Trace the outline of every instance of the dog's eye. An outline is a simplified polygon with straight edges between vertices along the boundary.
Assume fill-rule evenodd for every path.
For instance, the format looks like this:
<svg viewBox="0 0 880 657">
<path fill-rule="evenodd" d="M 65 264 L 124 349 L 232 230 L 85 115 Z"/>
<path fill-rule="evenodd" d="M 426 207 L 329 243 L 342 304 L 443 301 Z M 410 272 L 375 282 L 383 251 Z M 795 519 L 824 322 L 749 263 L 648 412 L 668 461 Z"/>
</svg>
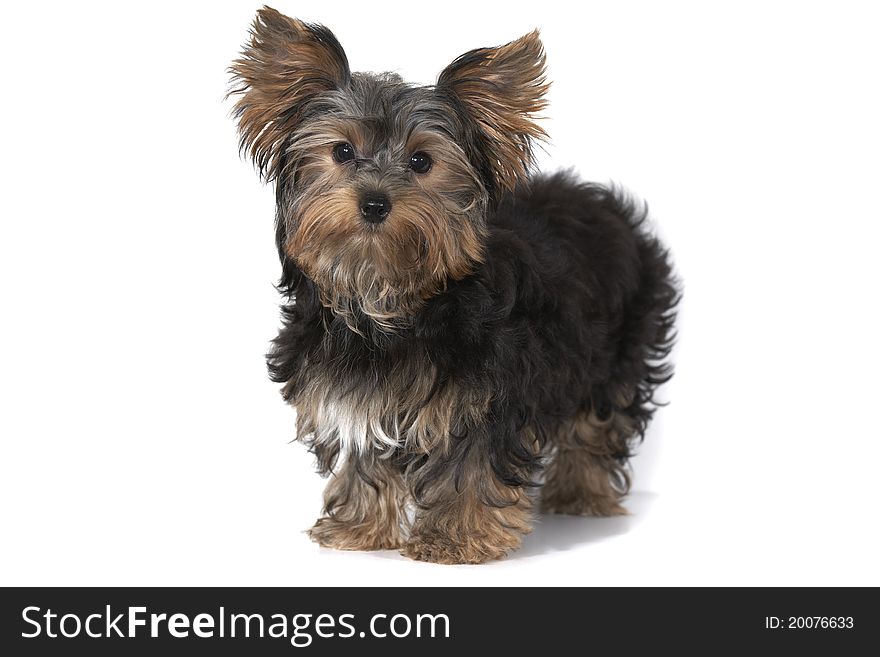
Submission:
<svg viewBox="0 0 880 657">
<path fill-rule="evenodd" d="M 409 166 L 414 172 L 421 174 L 427 173 L 430 169 L 432 165 L 432 160 L 429 155 L 423 152 L 416 152 L 410 157 Z"/>
<path fill-rule="evenodd" d="M 340 143 L 333 147 L 333 157 L 336 162 L 340 163 L 344 163 L 355 159 L 355 152 L 353 147 L 347 143 Z"/>
</svg>

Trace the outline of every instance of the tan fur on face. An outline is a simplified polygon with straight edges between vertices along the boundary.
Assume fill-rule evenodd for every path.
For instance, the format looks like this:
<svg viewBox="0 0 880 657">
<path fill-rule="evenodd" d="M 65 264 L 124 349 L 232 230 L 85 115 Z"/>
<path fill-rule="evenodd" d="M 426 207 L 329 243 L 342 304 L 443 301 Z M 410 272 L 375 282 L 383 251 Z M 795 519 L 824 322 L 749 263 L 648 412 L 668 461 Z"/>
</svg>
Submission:
<svg viewBox="0 0 880 657">
<path fill-rule="evenodd" d="M 523 181 L 533 161 L 532 140 L 547 138 L 544 130 L 535 123 L 536 114 L 546 107 L 545 95 L 549 87 L 545 75 L 545 56 L 538 32 L 534 31 L 504 46 L 474 50 L 463 55 L 442 72 L 438 80 L 438 88 L 448 88 L 457 96 L 466 110 L 479 127 L 487 141 L 491 156 L 490 166 L 499 185 L 512 191 L 518 181 Z"/>
<path fill-rule="evenodd" d="M 353 163 L 341 164 L 332 159 L 332 145 L 347 140 L 369 156 L 359 122 L 334 119 L 322 120 L 319 129 L 307 131 L 291 145 L 299 160 L 297 174 L 305 179 L 310 192 L 293 201 L 286 252 L 319 287 L 323 304 L 358 330 L 352 318 L 357 308 L 381 327 L 393 331 L 415 313 L 425 300 L 443 290 L 449 280 L 459 280 L 473 271 L 473 267 L 482 260 L 485 228 L 471 217 L 482 217 L 483 191 L 460 149 L 445 138 L 430 133 L 416 134 L 401 151 L 390 155 L 396 159 L 359 172 Z M 358 211 L 363 190 L 372 188 L 381 189 L 392 201 L 391 213 L 382 224 L 367 224 Z M 406 168 L 410 153 L 426 149 L 435 161 L 429 173 L 417 176 Z"/>
<path fill-rule="evenodd" d="M 632 434 L 632 429 L 624 415 L 614 414 L 606 420 L 599 420 L 593 413 L 583 413 L 563 426 L 551 441 L 545 473 L 545 482 L 541 490 L 541 506 L 543 512 L 576 515 L 609 516 L 627 514 L 626 509 L 619 504 L 628 491 L 630 486 L 629 473 L 612 455 L 626 451 L 626 441 Z"/>
</svg>

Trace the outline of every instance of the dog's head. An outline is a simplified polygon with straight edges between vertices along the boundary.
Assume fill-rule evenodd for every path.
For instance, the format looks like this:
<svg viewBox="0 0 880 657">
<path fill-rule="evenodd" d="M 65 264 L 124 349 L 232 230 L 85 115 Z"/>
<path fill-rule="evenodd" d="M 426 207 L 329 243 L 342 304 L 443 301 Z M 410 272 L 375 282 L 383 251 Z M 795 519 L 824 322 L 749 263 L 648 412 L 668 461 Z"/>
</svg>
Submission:
<svg viewBox="0 0 880 657">
<path fill-rule="evenodd" d="M 442 290 L 448 281 L 463 278 L 481 261 L 486 230 L 486 213 L 499 196 L 525 178 L 532 161 L 532 141 L 545 135 L 533 120 L 545 103 L 544 54 L 536 31 L 504 46 L 472 50 L 457 59 L 441 73 L 435 86 L 408 85 L 396 75 L 351 73 L 343 48 L 328 29 L 284 16 L 271 8 L 259 10 L 242 55 L 231 67 L 241 148 L 251 156 L 264 179 L 276 182 L 278 246 L 286 271 L 299 270 L 316 283 L 324 303 L 346 319 L 359 310 L 387 329 L 400 324 L 426 299 Z"/>
</svg>

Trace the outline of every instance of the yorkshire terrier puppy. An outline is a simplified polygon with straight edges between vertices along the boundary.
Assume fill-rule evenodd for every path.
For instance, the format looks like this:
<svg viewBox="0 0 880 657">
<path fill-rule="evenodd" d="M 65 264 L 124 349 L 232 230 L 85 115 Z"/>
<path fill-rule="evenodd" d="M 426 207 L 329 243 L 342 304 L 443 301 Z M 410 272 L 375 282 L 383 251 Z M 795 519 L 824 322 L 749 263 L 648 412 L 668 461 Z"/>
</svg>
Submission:
<svg viewBox="0 0 880 657">
<path fill-rule="evenodd" d="M 276 239 L 282 266 L 283 326 L 267 359 L 273 380 L 283 383 L 283 397 L 297 409 L 297 437 L 314 451 L 321 474 L 331 476 L 324 497 L 324 513 L 309 533 L 322 546 L 352 550 L 398 549 L 413 559 L 442 563 L 477 563 L 499 558 L 519 546 L 539 504 L 543 512 L 604 516 L 626 513 L 620 502 L 629 489 L 628 458 L 654 412 L 653 390 L 669 378 L 674 312 L 679 296 L 666 251 L 645 227 L 645 209 L 619 190 L 577 180 L 571 174 L 532 174 L 534 142 L 546 135 L 534 120 L 546 103 L 545 56 L 537 31 L 500 47 L 474 49 L 450 63 L 433 86 L 410 85 L 394 74 L 352 73 L 341 45 L 329 30 L 264 8 L 257 13 L 248 44 L 230 69 L 241 147 L 276 190 Z"/>
</svg>

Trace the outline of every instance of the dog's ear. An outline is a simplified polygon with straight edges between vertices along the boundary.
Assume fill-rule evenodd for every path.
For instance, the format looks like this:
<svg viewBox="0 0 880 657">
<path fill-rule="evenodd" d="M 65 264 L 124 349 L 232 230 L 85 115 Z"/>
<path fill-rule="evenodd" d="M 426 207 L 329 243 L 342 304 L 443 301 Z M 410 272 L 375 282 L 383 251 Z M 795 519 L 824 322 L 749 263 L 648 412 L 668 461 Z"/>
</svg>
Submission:
<svg viewBox="0 0 880 657">
<path fill-rule="evenodd" d="M 249 153 L 264 180 L 271 181 L 277 176 L 284 140 L 296 126 L 304 103 L 318 94 L 345 87 L 350 82 L 350 71 L 346 55 L 334 35 L 324 27 L 290 18 L 268 7 L 258 11 L 250 32 L 250 41 L 245 45 L 241 57 L 233 62 L 229 70 L 232 76 L 232 83 L 228 96 L 239 95 L 232 112 L 238 121 L 241 150 Z"/>
<path fill-rule="evenodd" d="M 543 46 L 537 30 L 501 47 L 476 49 L 461 55 L 439 75 L 437 89 L 454 95 L 482 134 L 489 167 L 497 185 L 511 191 L 519 180 L 524 178 L 533 160 L 533 140 L 547 138 L 544 130 L 535 123 L 536 116 L 546 105 L 545 95 L 549 86 L 545 78 L 545 58 Z"/>
</svg>

